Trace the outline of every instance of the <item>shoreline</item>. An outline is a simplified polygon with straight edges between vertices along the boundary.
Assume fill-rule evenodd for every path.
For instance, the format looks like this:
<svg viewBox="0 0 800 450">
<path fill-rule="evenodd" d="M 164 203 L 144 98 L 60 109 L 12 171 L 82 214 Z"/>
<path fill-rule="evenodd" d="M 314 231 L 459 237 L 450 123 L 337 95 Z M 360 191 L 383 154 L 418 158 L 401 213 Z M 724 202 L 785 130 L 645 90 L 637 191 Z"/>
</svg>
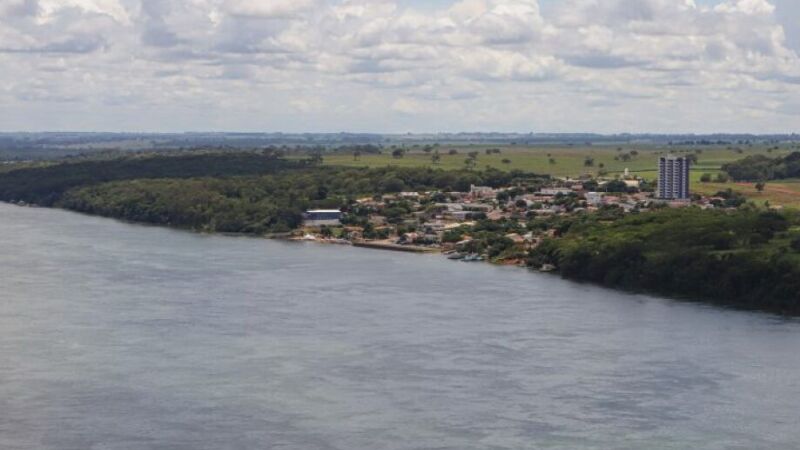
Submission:
<svg viewBox="0 0 800 450">
<path fill-rule="evenodd" d="M 317 240 L 305 240 L 301 238 L 292 237 L 295 232 L 261 234 L 239 233 L 231 233 L 199 230 L 156 223 L 134 221 L 108 216 L 88 213 L 60 207 L 41 206 L 34 204 L 27 204 L 21 205 L 14 202 L 3 201 L 2 203 L 10 206 L 39 209 L 58 210 L 93 217 L 114 220 L 125 224 L 161 228 L 178 231 L 184 231 L 204 235 L 215 236 L 257 238 L 290 242 L 310 242 L 319 244 L 338 245 L 347 245 L 363 249 L 388 251 L 413 254 L 442 254 L 442 249 L 412 246 L 405 246 L 383 242 L 328 242 Z M 764 313 L 787 319 L 795 319 L 800 318 L 800 313 L 795 313 L 784 310 L 761 308 L 735 303 L 728 303 L 702 297 L 691 297 L 683 295 L 666 293 L 655 290 L 625 289 L 594 282 L 581 280 L 563 276 L 559 270 L 546 271 L 536 269 L 527 265 L 502 261 L 496 262 L 488 260 L 479 261 L 496 266 L 524 268 L 533 272 L 550 275 L 557 275 L 562 279 L 581 284 L 589 285 L 627 294 L 652 295 L 678 302 L 697 303 L 725 309 Z"/>
<path fill-rule="evenodd" d="M 441 248 L 432 248 L 416 246 L 405 246 L 388 242 L 380 241 L 354 241 L 350 244 L 354 247 L 401 252 L 412 253 L 425 253 L 432 254 L 441 253 Z"/>
</svg>

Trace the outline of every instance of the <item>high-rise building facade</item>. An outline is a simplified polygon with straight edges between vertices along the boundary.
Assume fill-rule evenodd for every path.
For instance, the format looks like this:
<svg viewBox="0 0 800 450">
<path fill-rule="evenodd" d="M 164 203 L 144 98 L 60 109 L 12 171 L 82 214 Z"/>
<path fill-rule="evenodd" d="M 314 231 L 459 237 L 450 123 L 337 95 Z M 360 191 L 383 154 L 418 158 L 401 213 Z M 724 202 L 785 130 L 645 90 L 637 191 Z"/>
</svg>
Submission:
<svg viewBox="0 0 800 450">
<path fill-rule="evenodd" d="M 674 200 L 688 200 L 690 196 L 689 186 L 690 160 L 684 157 L 666 156 L 659 158 L 659 174 L 657 195 L 659 199 Z"/>
</svg>

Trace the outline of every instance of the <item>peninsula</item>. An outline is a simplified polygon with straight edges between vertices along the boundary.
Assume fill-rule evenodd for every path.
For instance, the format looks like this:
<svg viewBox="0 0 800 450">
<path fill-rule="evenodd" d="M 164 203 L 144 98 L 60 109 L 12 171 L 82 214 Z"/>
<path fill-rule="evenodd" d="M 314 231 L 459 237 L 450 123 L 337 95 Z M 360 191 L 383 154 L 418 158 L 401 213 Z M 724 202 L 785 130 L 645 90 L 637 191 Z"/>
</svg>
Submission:
<svg viewBox="0 0 800 450">
<path fill-rule="evenodd" d="M 326 155 L 270 149 L 244 152 L 202 151 L 134 154 L 6 165 L 0 177 L 0 200 L 17 204 L 55 207 L 131 221 L 183 228 L 197 231 L 292 236 L 304 239 L 390 249 L 445 252 L 453 260 L 475 261 L 482 260 L 557 272 L 565 277 L 619 288 L 789 314 L 800 314 L 800 215 L 794 210 L 750 202 L 733 186 L 710 195 L 694 194 L 692 199 L 660 200 L 656 182 L 628 172 L 610 175 L 603 173 L 557 177 L 516 170 L 476 169 L 481 157 L 493 157 L 502 150 L 494 148 L 466 153 L 466 167 L 446 170 L 434 164 L 440 149 L 424 149 L 434 163 L 427 167 L 365 167 L 324 164 L 345 152 L 362 153 L 366 149 L 359 147 Z M 321 222 L 308 214 L 316 210 L 328 211 Z M 638 151 L 616 152 L 631 160 Z M 597 163 L 584 156 L 585 169 Z"/>
</svg>

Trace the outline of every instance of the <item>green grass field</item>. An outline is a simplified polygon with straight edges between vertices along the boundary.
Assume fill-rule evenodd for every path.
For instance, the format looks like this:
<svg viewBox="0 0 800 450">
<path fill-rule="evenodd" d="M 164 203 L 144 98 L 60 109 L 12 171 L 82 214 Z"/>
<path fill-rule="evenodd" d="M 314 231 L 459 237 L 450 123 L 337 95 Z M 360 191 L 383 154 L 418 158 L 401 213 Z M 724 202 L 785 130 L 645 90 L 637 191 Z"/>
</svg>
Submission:
<svg viewBox="0 0 800 450">
<path fill-rule="evenodd" d="M 687 149 L 660 147 L 623 147 L 621 151 L 614 147 L 601 146 L 593 147 L 560 147 L 444 146 L 439 149 L 441 160 L 439 164 L 432 164 L 431 155 L 417 149 L 410 149 L 403 158 L 392 158 L 390 150 L 385 150 L 383 154 L 362 155 L 356 159 L 351 153 L 344 153 L 325 155 L 324 164 L 335 165 L 373 167 L 395 166 L 402 167 L 437 167 L 448 170 L 463 168 L 469 152 L 478 151 L 477 168 L 491 167 L 503 170 L 515 169 L 560 177 L 577 177 L 583 174 L 597 175 L 602 168 L 610 175 L 621 174 L 627 167 L 632 174 L 641 176 L 646 179 L 653 179 L 656 173 L 657 159 L 660 155 L 670 153 L 680 155 L 690 153 L 695 153 L 695 149 Z M 699 148 L 698 163 L 693 169 L 698 179 L 703 172 L 716 173 L 722 164 L 734 161 L 753 154 L 768 154 L 765 148 L 747 148 L 743 153 L 718 147 Z M 768 153 L 774 157 L 790 153 L 788 146 Z M 621 155 L 628 153 L 632 150 L 638 151 L 638 155 L 632 157 L 630 161 L 623 161 Z M 487 148 L 499 148 L 502 153 L 489 155 L 484 154 Z M 594 166 L 585 166 L 585 158 L 593 158 Z M 454 148 L 459 152 L 455 155 L 449 155 L 448 151 Z"/>
<path fill-rule="evenodd" d="M 800 180 L 785 180 L 768 184 L 763 192 L 758 192 L 752 183 L 701 183 L 700 178 L 705 172 L 715 177 L 723 164 L 741 159 L 749 155 L 762 154 L 772 157 L 784 156 L 798 148 L 785 145 L 776 150 L 768 151 L 766 146 L 746 147 L 741 151 L 718 146 L 683 148 L 647 146 L 623 146 L 620 151 L 616 146 L 552 147 L 488 146 L 443 146 L 438 148 L 441 159 L 440 164 L 432 164 L 431 153 L 426 153 L 418 148 L 409 148 L 403 158 L 392 158 L 390 149 L 381 154 L 362 155 L 356 159 L 352 153 L 325 154 L 324 163 L 330 165 L 366 167 L 434 167 L 449 170 L 464 168 L 469 152 L 479 152 L 476 168 L 492 167 L 502 170 L 520 170 L 559 177 L 577 177 L 584 174 L 598 175 L 604 169 L 610 177 L 621 174 L 627 167 L 632 175 L 639 176 L 649 181 L 655 181 L 657 177 L 657 158 L 665 154 L 683 155 L 692 153 L 697 155 L 699 161 L 692 169 L 692 189 L 696 192 L 712 195 L 719 191 L 730 188 L 743 194 L 749 199 L 759 203 L 768 202 L 774 206 L 800 207 Z M 623 161 L 620 155 L 629 154 L 633 150 L 639 153 L 628 161 Z M 499 148 L 502 153 L 488 155 L 484 152 L 488 148 Z M 594 160 L 594 166 L 586 166 L 585 161 L 588 157 Z M 457 149 L 458 155 L 448 155 L 450 149 Z"/>
</svg>

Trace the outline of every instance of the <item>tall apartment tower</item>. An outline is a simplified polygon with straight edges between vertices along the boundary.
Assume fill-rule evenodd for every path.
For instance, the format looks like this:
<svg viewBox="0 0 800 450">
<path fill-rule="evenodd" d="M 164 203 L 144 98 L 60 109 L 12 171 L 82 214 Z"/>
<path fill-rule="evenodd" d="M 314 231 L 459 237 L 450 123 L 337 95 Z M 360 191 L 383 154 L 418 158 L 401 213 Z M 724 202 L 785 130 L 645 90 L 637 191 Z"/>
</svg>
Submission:
<svg viewBox="0 0 800 450">
<path fill-rule="evenodd" d="M 657 195 L 659 199 L 674 200 L 688 200 L 690 196 L 689 186 L 690 162 L 689 158 L 671 156 L 659 157 L 659 174 Z"/>
</svg>

